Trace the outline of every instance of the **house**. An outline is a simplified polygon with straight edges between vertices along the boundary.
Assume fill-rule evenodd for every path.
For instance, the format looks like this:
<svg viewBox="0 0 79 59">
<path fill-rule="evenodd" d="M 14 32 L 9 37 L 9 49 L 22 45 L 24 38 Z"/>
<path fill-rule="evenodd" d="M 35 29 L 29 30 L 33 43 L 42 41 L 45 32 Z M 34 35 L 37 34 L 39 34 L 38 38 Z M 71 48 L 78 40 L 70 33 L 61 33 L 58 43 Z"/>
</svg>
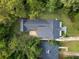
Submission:
<svg viewBox="0 0 79 59">
<path fill-rule="evenodd" d="M 34 20 L 31 20 L 23 18 L 19 20 L 21 21 L 20 25 L 21 23 L 20 31 L 23 31 L 21 32 L 25 31 L 29 31 L 29 35 L 30 35 L 42 38 L 42 40 L 49 40 L 47 39 L 51 40 L 54 39 L 58 39 L 62 37 L 63 35 L 63 31 L 66 35 L 66 27 L 62 27 L 62 22 L 60 22 L 60 21 L 56 19 L 57 20 L 43 20 L 39 19 L 38 21 L 38 19 Z"/>
<path fill-rule="evenodd" d="M 66 27 L 64 27 L 62 26 L 62 22 L 60 22 L 60 21 L 56 19 L 57 20 L 40 20 L 42 19 L 31 20 L 23 18 L 21 19 L 20 20 L 20 30 L 21 32 L 28 31 L 29 33 L 29 35 L 39 37 L 41 38 L 41 41 L 40 48 L 42 48 L 42 52 L 40 58 L 38 59 L 59 59 L 59 49 L 58 51 L 59 47 L 55 45 L 50 45 L 48 42 L 48 40 L 56 40 L 57 38 L 57 40 L 61 38 L 63 35 L 63 31 L 65 35 L 66 33 Z"/>
</svg>

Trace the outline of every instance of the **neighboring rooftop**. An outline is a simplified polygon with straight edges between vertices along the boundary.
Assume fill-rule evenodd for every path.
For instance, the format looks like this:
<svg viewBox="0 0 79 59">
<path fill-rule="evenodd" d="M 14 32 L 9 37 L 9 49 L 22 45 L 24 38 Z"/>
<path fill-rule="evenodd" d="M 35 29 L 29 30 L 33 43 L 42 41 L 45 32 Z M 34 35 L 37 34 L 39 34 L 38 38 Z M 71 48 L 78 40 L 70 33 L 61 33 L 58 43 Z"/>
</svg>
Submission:
<svg viewBox="0 0 79 59">
<path fill-rule="evenodd" d="M 42 52 L 40 58 L 41 59 L 59 59 L 59 49 L 57 45 L 53 45 L 48 43 L 48 41 L 41 41 L 40 48 L 41 46 Z"/>
</svg>

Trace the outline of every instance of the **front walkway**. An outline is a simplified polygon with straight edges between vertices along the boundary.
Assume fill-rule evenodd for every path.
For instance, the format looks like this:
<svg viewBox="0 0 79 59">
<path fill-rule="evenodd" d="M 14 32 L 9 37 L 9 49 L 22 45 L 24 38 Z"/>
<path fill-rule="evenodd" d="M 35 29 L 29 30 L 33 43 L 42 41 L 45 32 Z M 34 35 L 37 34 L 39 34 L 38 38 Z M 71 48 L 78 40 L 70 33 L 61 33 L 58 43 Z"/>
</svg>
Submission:
<svg viewBox="0 0 79 59">
<path fill-rule="evenodd" d="M 79 52 L 69 52 L 65 51 L 67 52 L 63 52 L 63 55 L 68 56 L 79 56 Z"/>
<path fill-rule="evenodd" d="M 79 37 L 63 37 L 59 39 L 56 39 L 56 41 L 79 41 Z"/>
</svg>

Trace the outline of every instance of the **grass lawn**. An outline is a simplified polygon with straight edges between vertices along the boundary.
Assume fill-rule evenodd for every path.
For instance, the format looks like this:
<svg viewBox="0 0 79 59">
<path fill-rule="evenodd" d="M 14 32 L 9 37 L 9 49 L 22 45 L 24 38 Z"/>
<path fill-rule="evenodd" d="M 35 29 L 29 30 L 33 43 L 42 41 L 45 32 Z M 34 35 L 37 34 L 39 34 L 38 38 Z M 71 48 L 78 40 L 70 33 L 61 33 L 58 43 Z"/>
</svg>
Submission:
<svg viewBox="0 0 79 59">
<path fill-rule="evenodd" d="M 69 51 L 74 52 L 79 52 L 79 41 L 71 41 L 69 42 L 61 42 L 61 46 L 65 46 L 68 47 Z"/>
<path fill-rule="evenodd" d="M 48 14 L 50 13 L 43 14 L 39 17 L 43 19 L 48 19 L 46 20 L 51 19 L 56 19 L 57 18 L 62 21 L 65 26 L 67 26 L 67 35 L 70 36 L 79 36 L 79 19 L 78 21 L 79 17 L 79 14 L 75 16 L 74 20 L 76 21 L 72 22 L 71 22 L 70 18 L 64 13 L 60 12 L 59 14 L 54 13 L 56 14 Z"/>
<path fill-rule="evenodd" d="M 69 57 L 65 57 L 64 59 L 79 59 L 79 57 L 77 56 L 73 56 Z"/>
</svg>

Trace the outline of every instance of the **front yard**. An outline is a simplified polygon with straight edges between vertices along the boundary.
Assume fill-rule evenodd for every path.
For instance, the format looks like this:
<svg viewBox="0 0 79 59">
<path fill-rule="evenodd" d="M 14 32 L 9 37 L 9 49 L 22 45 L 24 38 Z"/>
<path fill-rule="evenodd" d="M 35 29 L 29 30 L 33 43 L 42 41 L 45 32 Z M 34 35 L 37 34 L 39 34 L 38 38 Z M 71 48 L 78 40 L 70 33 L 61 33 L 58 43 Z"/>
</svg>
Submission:
<svg viewBox="0 0 79 59">
<path fill-rule="evenodd" d="M 74 18 L 74 22 L 72 22 L 70 18 L 69 19 L 68 15 L 64 14 L 66 13 L 60 12 L 59 14 L 55 13 L 56 14 L 50 14 L 48 13 L 44 14 L 44 13 L 39 17 L 46 20 L 53 19 L 55 20 L 56 18 L 62 21 L 63 22 L 63 26 L 64 24 L 67 28 L 67 36 L 79 36 L 79 22 L 78 18 L 79 20 L 79 15 L 76 15 Z"/>
<path fill-rule="evenodd" d="M 72 57 L 71 55 L 70 57 L 66 57 L 63 59 L 79 59 L 79 57 L 78 56 L 74 56 Z"/>
<path fill-rule="evenodd" d="M 79 41 L 67 41 L 65 42 L 60 42 L 61 46 L 69 47 L 68 48 L 68 50 L 72 52 L 79 52 Z"/>
</svg>

